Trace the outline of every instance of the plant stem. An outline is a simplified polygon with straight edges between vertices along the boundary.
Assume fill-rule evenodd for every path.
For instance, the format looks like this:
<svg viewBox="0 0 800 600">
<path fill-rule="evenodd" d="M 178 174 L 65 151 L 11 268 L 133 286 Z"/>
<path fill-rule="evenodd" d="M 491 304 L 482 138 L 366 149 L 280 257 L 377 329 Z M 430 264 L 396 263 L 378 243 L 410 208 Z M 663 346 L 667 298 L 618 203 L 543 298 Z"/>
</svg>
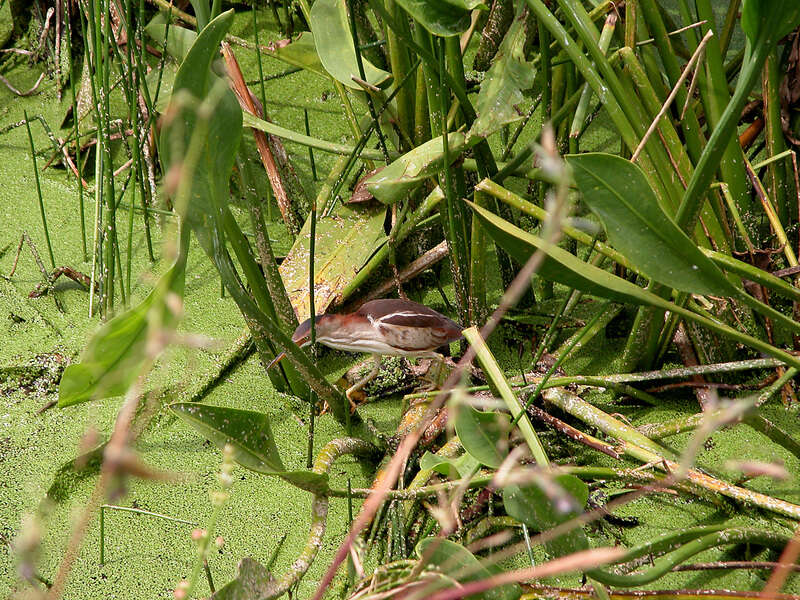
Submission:
<svg viewBox="0 0 800 600">
<path fill-rule="evenodd" d="M 35 149 L 29 122 L 27 111 L 24 111 L 24 117 L 29 143 L 36 187 L 39 207 L 43 227 L 43 231 L 46 241 L 52 269 L 55 269 L 55 261 L 47 223 L 40 182 L 35 153 Z M 79 184 L 80 187 L 80 179 Z"/>
</svg>

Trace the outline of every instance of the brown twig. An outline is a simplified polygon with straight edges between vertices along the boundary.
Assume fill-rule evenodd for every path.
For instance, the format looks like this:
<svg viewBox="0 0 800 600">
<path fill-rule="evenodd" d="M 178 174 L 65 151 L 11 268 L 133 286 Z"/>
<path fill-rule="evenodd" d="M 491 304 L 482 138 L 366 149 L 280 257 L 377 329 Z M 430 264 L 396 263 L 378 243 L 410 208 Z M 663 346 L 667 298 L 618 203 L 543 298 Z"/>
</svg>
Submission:
<svg viewBox="0 0 800 600">
<path fill-rule="evenodd" d="M 391 277 L 369 292 L 358 304 L 362 304 L 368 301 L 378 298 L 382 298 L 389 292 L 396 287 L 397 281 L 404 283 L 412 279 L 418 275 L 443 259 L 448 255 L 448 248 L 446 240 L 433 247 L 397 273 L 397 279 Z"/>
<path fill-rule="evenodd" d="M 528 414 L 533 417 L 551 427 L 560 433 L 579 443 L 583 444 L 593 449 L 603 453 L 616 459 L 620 459 L 621 455 L 610 445 L 590 435 L 584 433 L 561 420 L 551 415 L 537 406 L 532 405 L 527 408 Z"/>
<path fill-rule="evenodd" d="M 11 92 L 19 96 L 24 97 L 30 96 L 37 92 L 37 90 L 43 80 L 45 76 L 44 71 L 39 77 L 37 81 L 32 88 L 24 92 L 19 90 L 15 87 L 4 77 L 0 74 L 0 82 L 4 83 L 8 88 Z"/>
<path fill-rule="evenodd" d="M 252 129 L 255 142 L 284 222 L 293 236 L 300 232 L 300 223 L 289 198 L 282 180 L 265 132 Z M 228 42 L 222 42 L 222 53 L 226 64 L 230 85 L 236 96 L 242 109 L 251 113 L 257 117 L 262 118 L 263 110 L 259 110 L 245 81 L 238 63 Z"/>
</svg>

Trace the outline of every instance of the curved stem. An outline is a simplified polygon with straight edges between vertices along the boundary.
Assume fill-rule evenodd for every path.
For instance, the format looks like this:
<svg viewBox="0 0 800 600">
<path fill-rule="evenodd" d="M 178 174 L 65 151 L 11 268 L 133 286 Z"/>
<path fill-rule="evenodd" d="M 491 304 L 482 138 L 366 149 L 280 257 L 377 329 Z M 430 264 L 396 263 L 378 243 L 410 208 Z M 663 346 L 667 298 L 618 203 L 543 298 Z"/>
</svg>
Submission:
<svg viewBox="0 0 800 600">
<path fill-rule="evenodd" d="M 734 528 L 710 533 L 696 538 L 665 556 L 655 560 L 652 567 L 643 572 L 623 575 L 600 570 L 593 570 L 589 572 L 590 576 L 604 584 L 619 587 L 628 587 L 644 585 L 654 581 L 668 572 L 675 566 L 695 555 L 709 548 L 722 545 L 742 543 L 750 543 L 779 548 L 784 548 L 790 537 L 770 532 L 756 529 L 742 528 Z M 642 556 L 655 550 L 654 546 L 663 547 L 666 542 L 662 539 L 655 544 L 650 543 L 631 550 L 626 556 L 627 561 Z M 675 536 L 671 543 L 684 539 L 686 534 L 697 535 L 697 530 L 707 528 L 693 528 Z"/>
<path fill-rule="evenodd" d="M 322 544 L 322 539 L 325 533 L 329 502 L 329 496 L 316 493 L 312 501 L 311 514 L 311 525 L 308 540 L 303 550 L 285 573 L 279 578 L 269 583 L 259 600 L 266 600 L 279 597 L 285 593 L 302 578 L 313 562 Z M 314 464 L 312 472 L 316 474 L 326 474 L 335 460 L 346 454 L 370 454 L 375 448 L 368 443 L 354 438 L 342 438 L 333 440 L 323 447 Z"/>
</svg>

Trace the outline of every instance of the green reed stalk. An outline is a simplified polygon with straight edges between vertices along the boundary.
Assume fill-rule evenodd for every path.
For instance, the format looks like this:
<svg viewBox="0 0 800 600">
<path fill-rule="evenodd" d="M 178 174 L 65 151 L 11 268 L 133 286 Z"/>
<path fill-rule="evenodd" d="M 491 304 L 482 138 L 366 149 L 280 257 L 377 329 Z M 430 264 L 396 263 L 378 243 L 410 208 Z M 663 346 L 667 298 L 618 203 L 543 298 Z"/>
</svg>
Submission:
<svg viewBox="0 0 800 600">
<path fill-rule="evenodd" d="M 764 105 L 764 110 L 766 151 L 768 156 L 778 156 L 786 150 L 786 145 L 781 122 L 781 109 L 780 86 L 783 76 L 780 67 L 780 58 L 776 48 L 768 55 L 762 77 L 762 94 Z M 783 161 L 771 163 L 768 168 L 768 176 L 769 180 L 768 193 L 777 209 L 780 220 L 788 225 L 796 219 L 797 211 L 797 199 L 788 193 L 786 165 Z"/>
<path fill-rule="evenodd" d="M 67 46 L 66 50 L 68 58 L 69 75 L 73 120 L 73 128 L 75 139 L 75 161 L 78 175 L 77 180 L 79 200 L 79 208 L 83 257 L 85 263 L 88 259 L 88 253 L 86 235 L 85 210 L 84 190 L 83 189 L 82 165 L 80 153 L 79 118 L 77 104 L 77 95 L 75 89 L 75 76 L 72 58 L 72 30 L 71 19 L 67 18 L 66 23 Z"/>
<path fill-rule="evenodd" d="M 313 150 L 312 146 L 308 146 L 309 162 L 313 181 L 317 181 L 317 174 L 316 167 Z M 304 108 L 304 122 L 305 134 L 310 137 L 310 126 L 307 108 Z M 263 90 L 263 84 L 262 87 Z"/>
<path fill-rule="evenodd" d="M 317 313 L 315 303 L 315 259 L 316 237 L 317 211 L 316 199 L 311 203 L 309 243 L 309 264 L 308 268 L 309 272 L 309 305 L 310 327 L 310 339 L 312 346 L 316 341 L 316 321 L 315 317 Z"/>
<path fill-rule="evenodd" d="M 408 50 L 402 42 L 401 38 L 393 29 L 387 25 L 384 30 L 392 75 L 395 83 L 403 80 L 411 68 L 411 60 Z M 416 85 L 412 85 L 400 92 L 397 97 L 397 108 L 398 118 L 401 130 L 405 131 L 412 135 L 414 131 L 414 101 L 413 90 Z M 386 11 L 395 17 L 395 22 L 401 26 L 408 28 L 407 20 L 403 18 L 400 8 L 396 5 L 395 0 L 385 0 Z M 408 147 L 403 149 L 407 151 L 412 149 Z"/>
<path fill-rule="evenodd" d="M 360 47 L 357 28 L 356 10 L 353 0 L 349 4 L 349 15 L 351 32 L 356 60 L 360 79 L 366 82 L 366 77 Z M 366 89 L 364 91 L 370 115 L 375 123 L 374 128 L 378 138 L 380 148 L 383 154 L 386 165 L 391 162 L 386 144 L 386 141 L 381 128 L 379 119 L 375 109 L 374 102 L 370 90 Z"/>
<path fill-rule="evenodd" d="M 26 109 L 24 111 L 24 116 L 31 154 L 35 182 L 43 228 L 43 232 L 45 237 L 52 269 L 55 269 L 55 261 L 48 227 L 46 217 L 37 165 L 35 153 L 35 149 Z"/>
<path fill-rule="evenodd" d="M 116 272 L 115 252 L 119 252 L 116 228 L 116 203 L 113 162 L 110 138 L 110 133 L 111 57 L 104 52 L 109 43 L 115 46 L 111 29 L 111 19 L 107 16 L 102 20 L 97 16 L 99 30 L 100 24 L 104 20 L 104 33 L 97 37 L 102 44 L 103 67 L 102 76 L 102 108 L 98 106 L 100 121 L 102 125 L 102 149 L 105 155 L 104 163 L 105 169 L 103 176 L 107 189 L 105 195 L 105 201 L 107 205 L 104 233 L 105 237 L 103 302 L 106 316 L 114 312 L 114 283 Z M 110 15 L 110 0 L 100 1 L 99 5 L 104 15 Z"/>
<path fill-rule="evenodd" d="M 471 327 L 463 331 L 464 336 L 473 348 L 477 358 L 489 379 L 497 390 L 514 419 L 519 421 L 518 425 L 523 437 L 528 445 L 534 458 L 539 466 L 546 467 L 551 463 L 519 400 L 516 396 L 491 352 L 476 327 Z"/>
</svg>

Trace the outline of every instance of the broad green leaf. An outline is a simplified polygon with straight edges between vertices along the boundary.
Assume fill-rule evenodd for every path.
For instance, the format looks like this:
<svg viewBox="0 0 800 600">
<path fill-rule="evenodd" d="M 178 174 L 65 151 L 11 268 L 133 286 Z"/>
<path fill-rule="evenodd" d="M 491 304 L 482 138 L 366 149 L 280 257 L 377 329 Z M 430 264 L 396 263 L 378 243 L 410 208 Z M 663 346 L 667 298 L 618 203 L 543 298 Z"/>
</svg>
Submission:
<svg viewBox="0 0 800 600">
<path fill-rule="evenodd" d="M 432 34 L 442 37 L 454 36 L 466 31 L 470 24 L 470 11 L 466 7 L 474 2 L 466 3 L 460 0 L 396 0 L 398 4 L 411 16 Z"/>
<path fill-rule="evenodd" d="M 273 579 L 269 571 L 257 561 L 249 557 L 245 557 L 239 562 L 237 576 L 215 592 L 211 597 L 215 600 L 251 600 L 255 598 L 267 597 L 272 589 L 271 583 Z"/>
<path fill-rule="evenodd" d="M 510 421 L 507 415 L 501 413 L 481 412 L 468 405 L 464 404 L 457 407 L 455 422 L 455 430 L 466 451 L 480 463 L 492 468 L 499 468 L 507 454 L 508 446 L 508 435 L 510 428 Z"/>
<path fill-rule="evenodd" d="M 152 292 L 142 303 L 105 323 L 93 336 L 83 353 L 79 363 L 70 365 L 64 371 L 59 386 L 59 407 L 65 407 L 89 400 L 96 396 L 103 397 L 117 396 L 125 393 L 136 375 L 135 363 L 141 358 L 146 338 L 147 322 L 147 313 L 155 296 Z"/>
<path fill-rule="evenodd" d="M 171 24 L 166 26 L 165 31 L 166 17 L 165 13 L 159 12 L 150 21 L 145 27 L 146 33 L 157 43 L 159 48 L 163 47 L 165 32 L 167 30 L 166 46 L 167 54 L 175 59 L 180 63 L 186 56 L 199 35 L 194 31 L 186 28 Z"/>
<path fill-rule="evenodd" d="M 534 66 L 525 60 L 524 49 L 527 33 L 527 20 L 523 14 L 518 14 L 505 36 L 489 70 L 481 85 L 475 108 L 478 116 L 470 129 L 469 137 L 476 136 L 487 137 L 501 129 L 504 125 L 523 118 L 517 107 L 524 99 L 522 93 L 533 86 L 536 73 Z"/>
<path fill-rule="evenodd" d="M 228 443 L 234 447 L 234 459 L 245 468 L 264 474 L 278 476 L 300 488 L 317 493 L 327 491 L 327 477 L 308 471 L 287 471 L 282 462 L 271 429 L 268 417 L 264 413 L 208 405 L 197 403 L 178 403 L 170 405 L 170 409 L 185 422 L 221 449 Z"/>
<path fill-rule="evenodd" d="M 199 239 L 213 219 L 215 198 L 227 198 L 229 180 L 242 132 L 242 113 L 236 98 L 223 81 L 211 72 L 212 62 L 217 59 L 220 45 L 233 21 L 233 9 L 221 14 L 208 24 L 198 36 L 180 66 L 174 82 L 172 98 L 174 103 L 177 93 L 187 92 L 199 101 L 205 99 L 214 85 L 225 86 L 219 94 L 219 100 L 208 123 L 209 127 L 199 162 L 195 169 L 187 220 Z M 166 170 L 183 160 L 193 134 L 197 125 L 197 113 L 195 107 L 179 106 L 180 115 L 162 130 L 159 147 Z"/>
<path fill-rule="evenodd" d="M 545 279 L 558 282 L 581 291 L 620 302 L 641 305 L 652 304 L 646 296 L 647 292 L 636 285 L 596 267 L 583 262 L 570 253 L 517 227 L 478 205 L 468 202 L 493 240 L 521 264 L 525 264 L 533 253 L 540 249 L 545 252 L 546 256 L 537 274 Z"/>
<path fill-rule="evenodd" d="M 361 90 L 361 85 L 353 81 L 353 77 L 360 77 L 351 30 L 346 0 L 316 0 L 311 8 L 310 23 L 318 55 L 327 72 L 338 81 L 349 87 Z M 365 78 L 368 83 L 379 87 L 388 85 L 392 76 L 387 72 L 376 67 L 362 56 Z"/>
<path fill-rule="evenodd" d="M 795 0 L 744 0 L 741 10 L 741 26 L 751 44 L 761 43 L 769 45 L 774 44 L 800 24 L 800 3 Z"/>
<path fill-rule="evenodd" d="M 377 199 L 386 204 L 393 204 L 403 199 L 413 190 L 428 178 L 434 175 L 444 167 L 443 137 L 439 136 L 413 149 L 368 178 L 365 183 L 367 188 Z M 459 157 L 465 146 L 465 136 L 461 133 L 455 132 L 448 135 L 448 149 L 451 162 L 455 162 Z"/>
<path fill-rule="evenodd" d="M 315 306 L 317 314 L 323 313 L 381 245 L 385 243 L 386 237 L 383 226 L 385 218 L 385 207 L 373 204 L 347 205 L 339 204 L 331 215 L 317 218 L 315 252 Z M 289 253 L 278 269 L 300 323 L 309 317 L 309 294 L 308 287 L 309 275 L 310 221 L 306 220 Z"/>
<path fill-rule="evenodd" d="M 185 253 L 187 249 L 183 248 L 182 257 L 162 277 L 154 290 L 139 304 L 103 324 L 94 334 L 82 354 L 79 363 L 70 365 L 65 369 L 59 384 L 58 407 L 65 407 L 93 399 L 114 397 L 125 393 L 138 375 L 144 360 L 149 320 L 153 310 L 159 311 L 159 327 L 170 330 L 177 322 L 175 315 L 163 302 L 167 292 L 175 293 L 182 298 L 185 272 Z"/>
<path fill-rule="evenodd" d="M 284 45 L 280 43 L 273 42 L 267 46 L 268 51 L 264 53 L 293 66 L 299 67 L 327 78 L 329 76 L 322 63 L 318 54 L 313 33 L 306 31 L 301 33 L 288 44 Z"/>
<path fill-rule="evenodd" d="M 588 498 L 588 486 L 574 475 L 563 474 L 550 478 L 543 478 L 528 486 L 508 485 L 503 490 L 503 500 L 506 511 L 512 517 L 521 521 L 536 531 L 545 532 L 580 515 Z M 588 540 L 582 528 L 578 526 L 570 531 L 546 543 L 546 548 L 555 558 L 588 548 Z"/>
<path fill-rule="evenodd" d="M 428 564 L 437 566 L 440 571 L 448 577 L 462 583 L 485 579 L 499 572 L 500 568 L 496 564 L 488 568 L 468 550 L 455 542 L 439 537 L 429 537 L 421 540 L 417 545 L 415 551 L 420 558 L 425 557 Z M 521 596 L 521 588 L 516 584 L 508 584 L 488 590 L 483 593 L 465 597 L 474 600 L 486 599 L 491 600 L 515 600 Z"/>
<path fill-rule="evenodd" d="M 305 31 L 299 34 L 289 42 L 282 41 L 272 42 L 266 45 L 261 51 L 263 55 L 271 56 L 287 64 L 302 68 L 327 78 L 328 74 L 323 66 L 317 53 L 313 33 Z M 179 62 L 183 60 L 197 37 L 196 31 L 170 24 L 167 40 L 167 53 Z M 159 47 L 163 46 L 165 29 L 165 13 L 158 12 L 145 28 L 149 36 L 158 43 Z"/>
<path fill-rule="evenodd" d="M 590 153 L 567 156 L 567 162 L 572 168 L 575 181 L 587 206 L 599 217 L 607 233 L 609 242 L 649 278 L 681 291 L 707 295 L 732 296 L 738 293 L 722 272 L 662 210 L 655 195 L 644 174 L 638 166 L 619 156 L 601 153 Z"/>
<path fill-rule="evenodd" d="M 623 303 L 656 307 L 676 313 L 720 334 L 779 359 L 790 365 L 800 368 L 800 359 L 767 342 L 740 332 L 725 324 L 705 317 L 666 300 L 626 280 L 584 262 L 565 250 L 520 229 L 483 208 L 468 202 L 493 240 L 522 265 L 539 249 L 546 255 L 537 274 L 544 278 L 558 282 L 578 290 Z M 778 318 L 775 310 L 762 304 L 757 307 L 765 314 L 770 311 L 773 317 Z M 799 325 L 782 315 L 782 324 L 795 328 Z M 751 306 L 756 307 L 755 301 Z"/>
<path fill-rule="evenodd" d="M 452 479 L 458 479 L 468 476 L 480 467 L 480 463 L 470 453 L 465 453 L 458 457 L 454 458 L 446 457 L 431 453 L 426 451 L 420 460 L 420 468 L 424 470 L 431 470 L 444 475 Z"/>
<path fill-rule="evenodd" d="M 283 464 L 273 437 L 268 417 L 262 413 L 196 403 L 177 403 L 170 405 L 170 409 L 184 421 L 220 448 L 229 443 L 235 448 L 234 459 L 243 466 L 254 471 L 267 474 L 278 474 L 286 470 Z"/>
</svg>

